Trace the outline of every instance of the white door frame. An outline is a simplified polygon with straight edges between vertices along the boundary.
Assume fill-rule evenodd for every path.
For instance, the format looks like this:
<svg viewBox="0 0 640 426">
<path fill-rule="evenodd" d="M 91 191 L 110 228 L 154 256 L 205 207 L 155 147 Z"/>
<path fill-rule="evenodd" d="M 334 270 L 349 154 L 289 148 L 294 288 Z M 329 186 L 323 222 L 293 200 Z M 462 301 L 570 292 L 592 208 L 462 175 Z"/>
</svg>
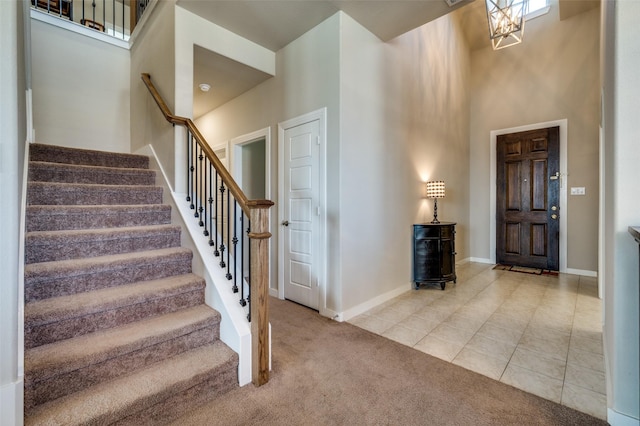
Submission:
<svg viewBox="0 0 640 426">
<path fill-rule="evenodd" d="M 284 206 L 286 206 L 284 190 L 284 136 L 285 130 L 314 121 L 319 120 L 319 156 L 318 160 L 319 174 L 319 198 L 318 202 L 320 214 L 318 218 L 318 257 L 317 261 L 318 283 L 318 305 L 319 313 L 324 316 L 332 316 L 327 309 L 326 297 L 327 291 L 326 269 L 327 249 L 326 223 L 327 219 L 326 208 L 326 139 L 327 111 L 326 107 L 279 123 L 278 124 L 278 205 L 278 229 L 285 218 Z M 278 230 L 278 299 L 284 299 L 284 241 Z"/>
<path fill-rule="evenodd" d="M 497 173 L 496 169 L 497 165 L 496 151 L 497 145 L 497 137 L 501 135 L 558 126 L 559 127 L 560 151 L 559 165 L 560 169 L 560 189 L 559 193 L 560 215 L 559 256 L 559 271 L 566 273 L 576 273 L 567 270 L 567 178 L 568 174 L 567 167 L 567 119 L 552 121 L 490 131 L 490 183 L 490 259 L 492 263 L 496 263 L 496 189 Z"/>
<path fill-rule="evenodd" d="M 271 199 L 271 128 L 267 127 L 262 129 L 231 139 L 230 143 L 232 148 L 230 150 L 231 157 L 229 163 L 231 173 L 234 178 L 240 187 L 242 187 L 242 146 L 264 139 L 265 141 L 265 199 Z"/>
</svg>

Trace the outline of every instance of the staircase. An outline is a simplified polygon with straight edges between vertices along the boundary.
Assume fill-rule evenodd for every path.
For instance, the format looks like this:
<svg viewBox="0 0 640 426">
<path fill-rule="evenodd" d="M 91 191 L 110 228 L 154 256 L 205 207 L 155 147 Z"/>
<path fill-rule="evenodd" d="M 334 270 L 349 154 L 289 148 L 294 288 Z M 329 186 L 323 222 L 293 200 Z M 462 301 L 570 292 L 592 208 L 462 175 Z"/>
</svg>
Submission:
<svg viewBox="0 0 640 426">
<path fill-rule="evenodd" d="M 192 252 L 180 246 L 180 228 L 171 224 L 171 208 L 162 203 L 162 188 L 154 186 L 156 173 L 148 169 L 149 158 L 143 156 L 109 153 L 33 144 L 30 153 L 26 222 L 25 273 L 25 425 L 160 424 L 175 419 L 195 405 L 237 386 L 238 356 L 219 340 L 220 314 L 204 304 L 205 280 L 191 273 Z"/>
</svg>

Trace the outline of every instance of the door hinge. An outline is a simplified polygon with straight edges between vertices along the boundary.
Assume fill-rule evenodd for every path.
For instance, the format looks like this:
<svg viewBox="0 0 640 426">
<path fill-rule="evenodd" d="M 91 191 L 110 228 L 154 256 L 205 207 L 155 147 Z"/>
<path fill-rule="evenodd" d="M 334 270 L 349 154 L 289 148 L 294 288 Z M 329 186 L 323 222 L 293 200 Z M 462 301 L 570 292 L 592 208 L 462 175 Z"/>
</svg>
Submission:
<svg viewBox="0 0 640 426">
<path fill-rule="evenodd" d="M 316 136 L 316 144 L 319 145 L 320 145 L 320 136 Z"/>
<path fill-rule="evenodd" d="M 318 207 L 320 206 L 316 207 L 316 215 L 319 216 L 320 216 L 320 207 Z"/>
</svg>

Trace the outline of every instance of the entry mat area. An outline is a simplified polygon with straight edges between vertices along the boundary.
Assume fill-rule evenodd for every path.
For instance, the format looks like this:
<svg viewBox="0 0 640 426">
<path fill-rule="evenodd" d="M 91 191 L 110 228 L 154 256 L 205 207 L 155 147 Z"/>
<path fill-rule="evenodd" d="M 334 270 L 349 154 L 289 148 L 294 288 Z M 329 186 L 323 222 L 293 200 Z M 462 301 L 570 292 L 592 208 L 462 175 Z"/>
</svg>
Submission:
<svg viewBox="0 0 640 426">
<path fill-rule="evenodd" d="M 521 266 L 513 265 L 505 265 L 497 264 L 493 269 L 524 273 L 538 275 L 550 275 L 554 276 L 559 274 L 557 271 L 552 271 L 547 269 L 533 268 Z"/>
</svg>

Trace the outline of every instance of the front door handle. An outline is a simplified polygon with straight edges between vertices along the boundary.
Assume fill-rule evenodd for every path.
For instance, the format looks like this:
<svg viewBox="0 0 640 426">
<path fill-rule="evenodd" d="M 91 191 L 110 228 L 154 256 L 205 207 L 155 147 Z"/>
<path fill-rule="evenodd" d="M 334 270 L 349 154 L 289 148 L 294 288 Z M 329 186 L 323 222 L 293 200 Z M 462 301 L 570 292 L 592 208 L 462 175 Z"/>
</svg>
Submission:
<svg viewBox="0 0 640 426">
<path fill-rule="evenodd" d="M 287 220 L 283 220 L 281 223 L 281 225 L 286 226 L 288 227 L 289 225 L 289 221 Z"/>
</svg>

